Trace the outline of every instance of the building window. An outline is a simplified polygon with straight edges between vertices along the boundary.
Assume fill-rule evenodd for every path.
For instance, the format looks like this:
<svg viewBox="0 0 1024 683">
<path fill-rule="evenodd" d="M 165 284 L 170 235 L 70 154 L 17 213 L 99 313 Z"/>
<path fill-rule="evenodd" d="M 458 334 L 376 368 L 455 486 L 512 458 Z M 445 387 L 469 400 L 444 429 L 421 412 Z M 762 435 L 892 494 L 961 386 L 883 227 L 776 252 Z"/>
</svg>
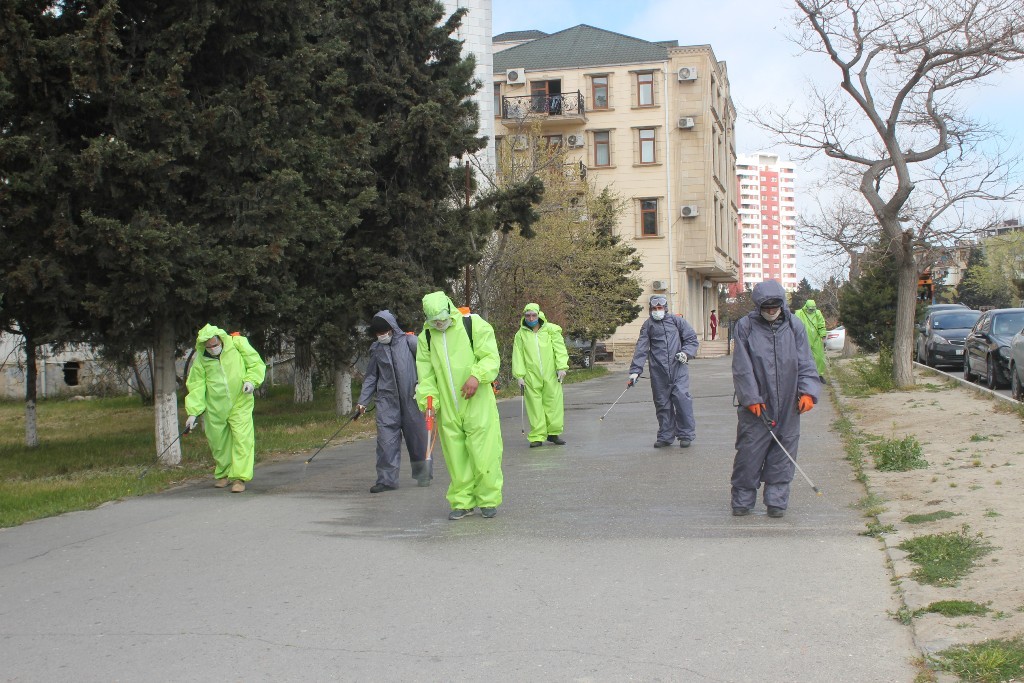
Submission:
<svg viewBox="0 0 1024 683">
<path fill-rule="evenodd" d="M 654 74 L 650 72 L 647 73 L 641 73 L 637 74 L 638 95 L 638 106 L 654 106 Z"/>
<path fill-rule="evenodd" d="M 641 236 L 656 236 L 659 234 L 658 225 L 658 199 L 640 199 L 640 216 Z"/>
<path fill-rule="evenodd" d="M 611 165 L 610 154 L 610 131 L 599 131 L 594 133 L 594 148 L 595 152 L 594 165 L 598 167 L 606 167 Z"/>
<path fill-rule="evenodd" d="M 495 148 L 495 155 L 496 171 L 499 175 L 503 172 L 504 158 L 504 146 L 505 138 L 502 136 L 495 136 L 494 140 Z"/>
<path fill-rule="evenodd" d="M 609 105 L 608 98 L 608 76 L 594 76 L 592 79 L 592 109 L 608 109 Z"/>
<path fill-rule="evenodd" d="M 639 163 L 644 164 L 652 164 L 656 162 L 656 144 L 655 129 L 652 128 L 638 129 L 639 139 Z"/>
<path fill-rule="evenodd" d="M 499 118 L 503 115 L 502 109 L 501 82 L 494 82 L 494 100 L 493 104 L 494 108 L 494 116 Z"/>
<path fill-rule="evenodd" d="M 542 136 L 543 146 L 547 148 L 556 147 L 562 147 L 563 138 L 561 134 L 556 134 L 554 135 L 546 135 Z"/>
</svg>

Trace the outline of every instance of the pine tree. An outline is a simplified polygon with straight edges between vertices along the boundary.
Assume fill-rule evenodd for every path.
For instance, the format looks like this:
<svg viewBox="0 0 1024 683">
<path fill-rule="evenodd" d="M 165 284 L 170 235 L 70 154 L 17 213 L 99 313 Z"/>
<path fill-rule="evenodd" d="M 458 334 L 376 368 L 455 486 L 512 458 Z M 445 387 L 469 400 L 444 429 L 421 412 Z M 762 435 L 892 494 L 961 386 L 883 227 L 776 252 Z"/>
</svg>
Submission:
<svg viewBox="0 0 1024 683">
<path fill-rule="evenodd" d="M 867 351 L 874 352 L 885 349 L 891 352 L 893 347 L 898 275 L 893 256 L 889 254 L 875 255 L 876 259 L 866 265 L 858 278 L 847 283 L 840 292 L 840 317 L 848 335 L 858 346 Z"/>
</svg>

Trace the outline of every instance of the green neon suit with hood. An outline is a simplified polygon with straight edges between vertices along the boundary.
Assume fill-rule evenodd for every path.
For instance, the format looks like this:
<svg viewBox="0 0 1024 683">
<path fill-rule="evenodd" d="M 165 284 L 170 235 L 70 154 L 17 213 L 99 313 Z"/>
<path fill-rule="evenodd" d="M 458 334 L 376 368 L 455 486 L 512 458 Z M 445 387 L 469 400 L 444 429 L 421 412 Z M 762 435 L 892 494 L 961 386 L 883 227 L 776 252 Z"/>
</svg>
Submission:
<svg viewBox="0 0 1024 683">
<path fill-rule="evenodd" d="M 446 497 L 453 509 L 494 508 L 501 504 L 503 479 L 501 467 L 503 446 L 496 400 L 490 384 L 497 377 L 500 361 L 493 327 L 477 315 L 471 315 L 473 338 L 471 342 L 458 310 L 444 292 L 437 291 L 423 297 L 423 306 L 426 322 L 417 342 L 416 363 L 419 380 L 416 396 L 420 410 L 427 411 L 427 397 L 432 397 L 439 430 L 440 442 L 451 481 Z M 471 375 L 480 382 L 472 398 L 465 399 L 460 390 Z M 432 323 L 440 316 L 451 316 L 451 324 L 442 333 Z"/>
<path fill-rule="evenodd" d="M 523 314 L 530 310 L 538 313 L 538 325 L 531 329 L 526 323 L 525 317 L 521 318 L 521 325 L 514 338 L 512 364 L 512 377 L 525 380 L 524 399 L 531 427 L 528 441 L 535 442 L 543 441 L 549 436 L 562 434 L 564 427 L 564 410 L 562 384 L 557 381 L 557 371 L 568 370 L 568 356 L 561 327 L 548 321 L 536 303 L 529 303 L 524 307 Z"/>
<path fill-rule="evenodd" d="M 824 341 L 827 334 L 827 326 L 821 311 L 817 309 L 815 300 L 808 299 L 802 308 L 796 311 L 795 315 L 803 324 L 806 330 L 809 344 L 818 374 L 824 378 L 826 371 Z"/>
<path fill-rule="evenodd" d="M 203 416 L 206 435 L 216 463 L 214 478 L 247 481 L 252 480 L 254 460 L 254 433 L 253 420 L 254 396 L 243 392 L 244 382 L 251 382 L 257 389 L 264 380 L 266 367 L 259 354 L 243 336 L 229 334 L 219 327 L 208 324 L 199 331 L 196 342 L 196 356 L 186 382 L 188 393 L 185 399 L 185 407 L 188 415 Z M 205 343 L 216 335 L 223 345 L 222 353 L 216 357 L 206 352 Z"/>
</svg>

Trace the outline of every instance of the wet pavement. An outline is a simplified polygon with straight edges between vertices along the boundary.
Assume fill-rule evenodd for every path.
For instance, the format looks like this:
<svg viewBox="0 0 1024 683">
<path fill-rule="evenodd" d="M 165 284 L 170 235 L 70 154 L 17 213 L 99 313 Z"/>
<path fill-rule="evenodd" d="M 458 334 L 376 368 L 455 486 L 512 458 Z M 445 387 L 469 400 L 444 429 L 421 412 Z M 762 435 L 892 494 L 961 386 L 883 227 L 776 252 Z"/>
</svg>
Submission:
<svg viewBox="0 0 1024 683">
<path fill-rule="evenodd" d="M 369 495 L 375 477 L 372 439 L 331 446 L 307 466 L 304 454 L 260 467 L 246 494 L 231 494 L 206 482 L 0 531 L 0 680 L 127 680 L 624 681 L 912 681 L 916 654 L 909 631 L 888 615 L 897 608 L 879 542 L 861 535 L 865 522 L 851 506 L 863 495 L 828 424 L 836 417 L 827 401 L 804 418 L 799 462 L 824 495 L 818 497 L 797 474 L 789 511 L 783 519 L 767 519 L 762 502 L 750 517 L 731 517 L 729 485 L 736 422 L 728 358 L 695 360 L 691 375 L 699 434 L 690 448 L 653 449 L 656 425 L 648 382 L 629 390 L 604 420 L 598 419 L 624 388 L 625 372 L 566 388 L 566 445 L 530 449 L 521 432 L 519 399 L 500 402 L 504 439 L 505 501 L 495 519 L 448 521 L 444 462 L 436 462 L 434 486 L 417 488 L 404 462 L 400 490 Z"/>
</svg>

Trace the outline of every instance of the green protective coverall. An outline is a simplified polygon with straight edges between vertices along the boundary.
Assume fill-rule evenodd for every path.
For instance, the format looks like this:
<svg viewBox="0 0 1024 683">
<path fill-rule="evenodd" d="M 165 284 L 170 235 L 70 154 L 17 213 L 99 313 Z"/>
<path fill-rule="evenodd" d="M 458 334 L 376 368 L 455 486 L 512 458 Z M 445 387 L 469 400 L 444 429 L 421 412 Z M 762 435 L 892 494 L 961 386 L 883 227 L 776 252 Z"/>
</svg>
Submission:
<svg viewBox="0 0 1024 683">
<path fill-rule="evenodd" d="M 254 395 L 243 393 L 244 382 L 251 382 L 257 389 L 264 380 L 266 367 L 259 354 L 243 336 L 229 334 L 220 328 L 207 324 L 198 333 L 196 344 L 197 355 L 188 375 L 185 407 L 188 415 L 204 415 L 204 427 L 216 465 L 214 478 L 250 481 L 253 475 L 255 440 L 253 422 Z M 205 343 L 214 336 L 219 337 L 223 346 L 221 354 L 215 357 L 206 352 Z"/>
<path fill-rule="evenodd" d="M 803 307 L 794 314 L 803 324 L 807 334 L 809 344 L 815 364 L 819 376 L 824 377 L 826 372 L 824 341 L 827 335 L 827 327 L 823 315 L 817 308 L 814 300 L 807 300 Z"/>
<path fill-rule="evenodd" d="M 499 416 L 491 383 L 498 375 L 500 360 L 492 326 L 477 315 L 471 315 L 473 338 L 471 343 L 458 310 L 443 291 L 424 295 L 423 308 L 427 321 L 417 343 L 416 364 L 419 380 L 416 397 L 420 410 L 427 411 L 427 398 L 432 396 L 440 437 L 440 442 L 451 481 L 447 494 L 452 509 L 494 508 L 501 504 L 503 480 L 501 467 L 503 448 Z M 443 311 L 447 311 L 453 322 L 442 332 L 435 329 L 432 322 Z M 470 399 L 463 398 L 462 388 L 471 375 L 479 381 L 478 389 Z"/>
<path fill-rule="evenodd" d="M 525 379 L 524 401 L 531 427 L 528 441 L 535 442 L 543 441 L 549 436 L 562 434 L 564 427 L 563 386 L 558 382 L 557 373 L 568 369 L 568 356 L 561 327 L 547 321 L 538 304 L 529 302 L 522 312 L 535 311 L 538 315 L 538 325 L 531 329 L 526 323 L 525 317 L 521 319 L 521 325 L 514 338 L 512 362 L 512 374 L 515 379 Z"/>
</svg>

